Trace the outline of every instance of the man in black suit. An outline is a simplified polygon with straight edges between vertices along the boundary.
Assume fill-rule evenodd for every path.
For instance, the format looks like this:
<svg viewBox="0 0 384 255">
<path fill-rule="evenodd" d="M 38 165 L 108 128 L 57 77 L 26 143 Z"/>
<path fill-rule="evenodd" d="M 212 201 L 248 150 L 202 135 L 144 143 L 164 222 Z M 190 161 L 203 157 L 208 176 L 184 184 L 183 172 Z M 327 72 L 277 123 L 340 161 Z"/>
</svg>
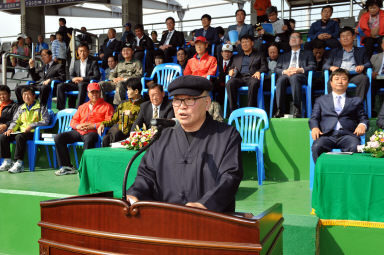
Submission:
<svg viewBox="0 0 384 255">
<path fill-rule="evenodd" d="M 140 105 L 140 111 L 138 116 L 131 128 L 131 132 L 135 130 L 137 126 L 142 129 L 144 123 L 148 130 L 151 126 L 150 121 L 157 118 L 170 119 L 174 117 L 174 113 L 171 101 L 166 97 L 162 86 L 155 83 L 148 85 L 148 92 L 150 101 L 145 102 Z"/>
<path fill-rule="evenodd" d="M 201 36 L 205 37 L 208 43 L 208 52 L 210 55 L 212 45 L 214 44 L 218 45 L 220 41 L 218 34 L 215 28 L 214 28 L 210 26 L 211 22 L 211 16 L 207 14 L 204 14 L 201 18 L 202 25 L 203 27 L 195 31 L 195 35 L 192 39 L 192 40 L 188 42 L 191 46 L 188 50 L 188 54 L 191 58 L 196 52 L 194 45 L 195 46 L 194 38 Z"/>
<path fill-rule="evenodd" d="M 41 57 L 43 62 L 43 66 L 39 68 L 35 68 L 35 61 L 32 59 L 29 60 L 29 72 L 35 84 L 31 85 L 23 85 L 15 87 L 15 92 L 19 105 L 24 103 L 22 96 L 22 89 L 27 86 L 32 86 L 36 90 L 40 91 L 40 95 L 39 98 L 40 104 L 46 106 L 48 101 L 49 95 L 51 91 L 51 81 L 56 80 L 61 81 L 65 81 L 66 74 L 64 65 L 54 62 L 52 58 L 52 54 L 51 50 L 45 49 L 41 51 Z"/>
<path fill-rule="evenodd" d="M 59 29 L 60 30 L 56 31 L 61 33 L 63 37 L 63 41 L 65 42 L 67 47 L 69 46 L 70 39 L 68 35 L 68 33 L 69 33 L 73 32 L 68 28 L 66 26 L 66 19 L 64 18 L 59 18 Z"/>
<path fill-rule="evenodd" d="M 322 70 L 329 70 L 332 72 L 336 69 L 341 68 L 345 69 L 350 72 L 349 79 L 350 83 L 354 83 L 357 86 L 355 95 L 364 99 L 368 91 L 369 87 L 369 80 L 365 73 L 368 68 L 372 67 L 368 56 L 366 52 L 365 48 L 354 47 L 353 44 L 355 37 L 355 32 L 353 28 L 349 27 L 345 27 L 340 30 L 340 42 L 343 48 L 338 48 L 334 49 L 330 52 L 329 56 L 324 65 Z M 328 81 L 328 91 L 331 91 L 331 87 Z"/>
<path fill-rule="evenodd" d="M 80 42 L 80 43 L 85 44 L 83 43 L 92 44 L 92 39 L 90 35 L 83 33 L 79 34 L 77 36 Z M 87 32 L 87 31 L 86 27 L 81 27 L 81 31 L 83 32 Z"/>
<path fill-rule="evenodd" d="M 106 39 L 100 49 L 100 54 L 99 56 L 101 60 L 102 58 L 102 68 L 104 69 L 108 68 L 108 57 L 113 55 L 114 52 L 120 52 L 122 46 L 121 42 L 116 39 L 116 30 L 112 28 L 111 27 L 108 31 L 108 39 Z"/>
<path fill-rule="evenodd" d="M 268 72 L 267 64 L 266 60 L 263 54 L 253 49 L 253 36 L 247 34 L 240 38 L 241 47 L 243 51 L 234 57 L 233 62 L 229 69 L 229 74 L 231 78 L 226 86 L 227 91 L 229 100 L 229 106 L 230 112 L 238 108 L 237 102 L 237 98 L 238 88 L 244 86 L 248 86 L 248 106 L 255 107 L 257 106 L 257 97 L 258 89 L 262 72 Z"/>
<path fill-rule="evenodd" d="M 313 158 L 315 162 L 321 153 L 328 152 L 335 148 L 339 148 L 343 151 L 348 152 L 357 152 L 357 147 L 360 143 L 359 136 L 364 135 L 368 127 L 369 121 L 367 115 L 364 110 L 363 101 L 361 97 L 356 97 L 350 98 L 345 96 L 349 80 L 348 71 L 341 69 L 336 69 L 330 76 L 331 85 L 333 90 L 332 93 L 322 96 L 316 100 L 309 123 L 313 140 L 312 151 Z"/>
<path fill-rule="evenodd" d="M 217 66 L 218 70 L 218 76 L 214 84 L 213 95 L 216 96 L 216 101 L 222 105 L 223 105 L 224 101 L 225 91 L 225 82 L 226 76 L 229 72 L 229 68 L 232 64 L 233 60 L 233 46 L 230 44 L 225 44 L 222 48 L 221 55 L 218 56 Z"/>
<path fill-rule="evenodd" d="M 134 58 L 141 61 L 145 71 L 147 72 L 151 72 L 153 67 L 154 57 L 153 59 L 154 49 L 154 44 L 152 40 L 149 36 L 144 33 L 144 28 L 142 24 L 136 24 L 134 28 L 135 37 L 131 44 L 134 45 Z M 145 50 L 147 50 L 147 55 L 145 61 L 145 65 L 144 67 L 143 59 L 145 54 Z"/>
<path fill-rule="evenodd" d="M 78 100 L 76 105 L 76 97 L 72 96 L 69 97 L 68 107 L 71 108 L 77 108 L 85 102 L 87 94 L 87 87 L 91 80 L 100 80 L 100 73 L 98 64 L 96 59 L 89 56 L 89 48 L 87 44 L 81 44 L 78 48 L 78 55 L 80 59 L 75 61 L 74 66 L 70 71 L 70 76 L 71 82 L 67 83 L 60 83 L 57 87 L 57 109 L 60 110 L 65 109 L 66 100 L 65 92 L 72 91 L 79 91 Z"/>
<path fill-rule="evenodd" d="M 159 45 L 160 45 L 159 49 L 163 50 L 165 55 L 165 58 L 166 62 L 172 62 L 172 56 L 176 55 L 176 51 L 177 47 L 183 47 L 185 42 L 183 33 L 175 30 L 174 28 L 175 26 L 175 21 L 173 17 L 168 17 L 166 20 L 167 31 L 163 34 Z"/>
<path fill-rule="evenodd" d="M 307 50 L 301 50 L 302 38 L 300 33 L 295 32 L 290 35 L 289 44 L 292 50 L 286 53 L 285 53 L 278 58 L 277 64 L 275 70 L 278 76 L 276 91 L 276 97 L 277 111 L 274 116 L 274 117 L 278 118 L 283 116 L 285 111 L 284 110 L 286 94 L 286 87 L 290 85 L 292 87 L 293 107 L 293 117 L 297 118 L 301 116 L 301 91 L 302 85 L 307 84 L 307 78 L 308 72 L 315 69 L 315 63 L 313 53 Z"/>
</svg>

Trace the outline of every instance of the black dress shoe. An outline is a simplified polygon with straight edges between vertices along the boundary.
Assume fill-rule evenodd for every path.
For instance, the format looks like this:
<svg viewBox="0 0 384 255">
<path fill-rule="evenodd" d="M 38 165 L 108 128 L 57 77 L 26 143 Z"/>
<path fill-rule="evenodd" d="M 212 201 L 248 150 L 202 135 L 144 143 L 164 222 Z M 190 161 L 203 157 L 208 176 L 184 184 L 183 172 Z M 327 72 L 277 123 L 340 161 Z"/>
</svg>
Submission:
<svg viewBox="0 0 384 255">
<path fill-rule="evenodd" d="M 276 112 L 273 116 L 273 118 L 280 118 L 284 116 L 284 113 L 279 109 L 278 108 Z"/>
<path fill-rule="evenodd" d="M 299 108 L 295 106 L 292 108 L 294 108 L 293 111 L 293 118 L 301 118 L 301 112 Z"/>
</svg>

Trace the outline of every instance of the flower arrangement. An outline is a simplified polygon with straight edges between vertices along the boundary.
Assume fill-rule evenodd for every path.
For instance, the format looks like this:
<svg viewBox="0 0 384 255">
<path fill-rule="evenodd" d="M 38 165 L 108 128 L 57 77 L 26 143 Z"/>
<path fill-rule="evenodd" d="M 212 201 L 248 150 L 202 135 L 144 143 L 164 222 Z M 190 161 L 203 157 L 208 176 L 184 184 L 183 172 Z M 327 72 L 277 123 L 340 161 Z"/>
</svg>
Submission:
<svg viewBox="0 0 384 255">
<path fill-rule="evenodd" d="M 140 149 L 148 144 L 156 133 L 157 131 L 156 129 L 152 129 L 146 130 L 145 126 L 142 131 L 138 130 L 134 132 L 131 132 L 130 137 L 120 143 L 124 146 L 128 149 L 131 150 L 140 150 Z"/>
<path fill-rule="evenodd" d="M 362 148 L 362 152 L 371 153 L 372 156 L 378 158 L 384 157 L 384 132 L 382 131 L 375 131 L 373 135 L 370 137 L 370 141 L 364 146 Z"/>
</svg>

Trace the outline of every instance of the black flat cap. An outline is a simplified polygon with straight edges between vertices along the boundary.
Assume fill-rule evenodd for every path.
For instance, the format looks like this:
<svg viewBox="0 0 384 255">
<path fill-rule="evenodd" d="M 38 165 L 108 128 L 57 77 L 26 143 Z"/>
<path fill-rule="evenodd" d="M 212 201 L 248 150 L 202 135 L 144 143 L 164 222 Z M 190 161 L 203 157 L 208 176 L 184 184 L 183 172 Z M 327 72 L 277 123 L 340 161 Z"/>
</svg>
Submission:
<svg viewBox="0 0 384 255">
<path fill-rule="evenodd" d="M 133 45 L 130 43 L 125 43 L 124 45 L 123 43 L 122 49 L 125 48 L 129 48 L 133 49 Z"/>
<path fill-rule="evenodd" d="M 208 80 L 205 78 L 199 76 L 187 75 L 185 76 L 181 76 L 172 81 L 168 87 L 169 96 L 181 95 L 200 96 L 203 92 L 204 91 L 208 91 L 212 90 L 212 83 Z"/>
</svg>

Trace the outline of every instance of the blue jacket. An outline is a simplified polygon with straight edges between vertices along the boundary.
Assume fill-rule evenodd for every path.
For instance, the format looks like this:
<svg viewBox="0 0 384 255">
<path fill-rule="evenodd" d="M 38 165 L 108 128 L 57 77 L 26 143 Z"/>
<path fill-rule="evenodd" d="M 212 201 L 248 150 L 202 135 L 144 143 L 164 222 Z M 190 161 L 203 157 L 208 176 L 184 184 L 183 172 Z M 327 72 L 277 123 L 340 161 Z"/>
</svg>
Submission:
<svg viewBox="0 0 384 255">
<path fill-rule="evenodd" d="M 216 29 L 210 26 L 207 30 L 205 37 L 211 46 L 213 44 L 218 44 L 220 40 L 219 39 L 218 33 L 217 33 Z M 203 33 L 204 29 L 202 28 L 198 29 L 197 29 L 195 33 L 195 37 L 202 36 L 203 36 Z"/>
<path fill-rule="evenodd" d="M 334 66 L 341 67 L 343 55 L 343 48 L 334 48 L 330 53 L 323 67 L 323 70 L 329 70 L 331 66 Z M 356 47 L 352 47 L 354 48 L 354 57 L 356 64 L 356 66 L 363 65 L 364 65 L 364 71 L 368 70 L 366 69 L 372 67 L 370 60 L 366 52 L 365 48 Z"/>
<path fill-rule="evenodd" d="M 310 129 L 317 127 L 326 135 L 333 131 L 338 121 L 339 121 L 343 129 L 350 132 L 352 135 L 359 123 L 364 123 L 368 129 L 369 121 L 367 115 L 364 110 L 363 99 L 359 97 L 347 97 L 343 109 L 339 115 L 335 111 L 332 93 L 319 97 L 315 102 L 309 122 Z"/>
<path fill-rule="evenodd" d="M 41 44 L 39 43 L 36 44 L 35 51 L 36 53 L 41 51 L 43 49 L 49 49 L 49 47 L 47 43 L 43 42 Z"/>
<path fill-rule="evenodd" d="M 313 23 L 312 23 L 312 24 L 308 32 L 308 36 L 311 40 L 311 41 L 315 39 L 318 35 L 323 33 L 327 33 L 332 35 L 332 38 L 339 38 L 339 25 L 336 21 L 330 20 L 328 21 L 326 26 L 324 30 L 321 25 L 321 19 Z"/>
</svg>

